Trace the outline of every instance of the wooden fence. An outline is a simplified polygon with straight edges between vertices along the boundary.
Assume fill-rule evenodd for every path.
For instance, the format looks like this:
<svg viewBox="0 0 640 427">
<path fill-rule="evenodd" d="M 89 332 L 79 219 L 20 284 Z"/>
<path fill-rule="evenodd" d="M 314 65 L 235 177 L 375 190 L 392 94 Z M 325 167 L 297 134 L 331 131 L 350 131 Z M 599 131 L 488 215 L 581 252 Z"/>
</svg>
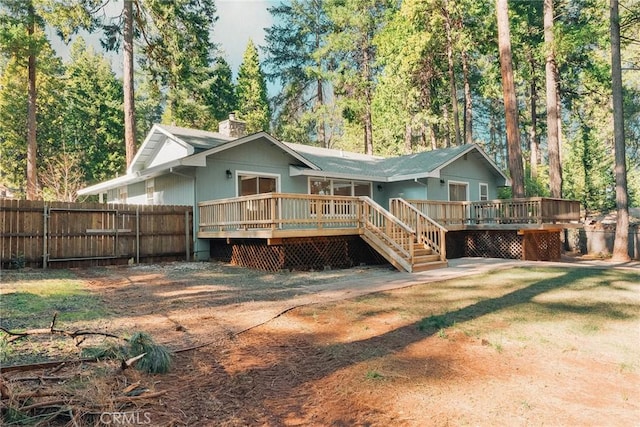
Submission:
<svg viewBox="0 0 640 427">
<path fill-rule="evenodd" d="M 168 259 L 190 259 L 190 254 L 193 249 L 193 214 L 191 206 L 149 206 L 139 205 L 0 200 L 0 267 L 7 268 L 26 266 L 37 267 L 64 267 L 88 265 L 102 265 Z"/>
</svg>

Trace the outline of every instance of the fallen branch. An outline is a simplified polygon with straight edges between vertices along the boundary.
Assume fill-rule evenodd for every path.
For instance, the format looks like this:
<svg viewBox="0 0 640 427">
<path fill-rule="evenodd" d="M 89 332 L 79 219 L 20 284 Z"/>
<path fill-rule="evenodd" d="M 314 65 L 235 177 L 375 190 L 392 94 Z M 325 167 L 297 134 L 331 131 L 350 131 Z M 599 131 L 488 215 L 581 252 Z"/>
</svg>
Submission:
<svg viewBox="0 0 640 427">
<path fill-rule="evenodd" d="M 37 363 L 9 366 L 0 366 L 0 373 L 13 372 L 24 372 L 39 369 L 44 369 L 57 366 L 64 363 L 64 364 L 89 363 L 94 363 L 100 360 L 96 358 L 80 358 L 71 360 L 44 362 Z"/>
<path fill-rule="evenodd" d="M 21 407 L 20 410 L 22 412 L 27 412 L 33 409 L 47 407 L 59 407 L 61 406 L 70 404 L 71 403 L 64 400 L 54 400 L 52 401 L 47 401 L 35 403 L 27 406 Z"/>
<path fill-rule="evenodd" d="M 18 382 L 39 381 L 61 381 L 69 379 L 74 378 L 74 376 L 35 376 L 33 377 L 25 377 L 13 378 L 9 379 L 9 382 Z"/>
<path fill-rule="evenodd" d="M 55 328 L 55 323 L 57 319 L 57 311 L 54 314 L 49 328 L 33 329 L 22 332 L 15 332 L 0 326 L 0 330 L 11 337 L 6 341 L 13 342 L 32 335 L 53 335 L 57 334 L 69 337 L 75 339 L 81 337 L 94 335 L 114 338 L 125 341 L 129 341 L 125 338 L 114 334 L 104 332 L 84 330 L 69 331 Z"/>
<path fill-rule="evenodd" d="M 117 397 L 113 398 L 112 402 L 126 402 L 139 400 L 159 397 L 168 393 L 168 389 L 163 391 L 156 392 L 150 393 L 146 393 L 139 395 L 135 396 Z"/>
</svg>

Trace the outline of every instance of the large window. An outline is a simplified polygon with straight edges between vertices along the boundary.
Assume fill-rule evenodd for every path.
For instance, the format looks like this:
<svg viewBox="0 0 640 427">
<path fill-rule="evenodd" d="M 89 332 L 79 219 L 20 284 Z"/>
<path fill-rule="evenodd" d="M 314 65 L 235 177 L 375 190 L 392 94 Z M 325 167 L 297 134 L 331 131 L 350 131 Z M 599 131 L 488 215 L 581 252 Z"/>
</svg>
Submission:
<svg viewBox="0 0 640 427">
<path fill-rule="evenodd" d="M 309 178 L 309 194 L 345 196 L 371 196 L 371 182 L 365 182 L 344 180 L 317 178 Z"/>
<path fill-rule="evenodd" d="M 467 188 L 468 190 L 468 183 L 449 181 L 449 201 L 468 201 L 467 193 L 468 194 Z"/>
<path fill-rule="evenodd" d="M 277 191 L 277 177 L 273 176 L 252 175 L 239 173 L 238 176 L 238 190 L 239 196 L 246 196 L 250 195 L 268 193 Z"/>
</svg>

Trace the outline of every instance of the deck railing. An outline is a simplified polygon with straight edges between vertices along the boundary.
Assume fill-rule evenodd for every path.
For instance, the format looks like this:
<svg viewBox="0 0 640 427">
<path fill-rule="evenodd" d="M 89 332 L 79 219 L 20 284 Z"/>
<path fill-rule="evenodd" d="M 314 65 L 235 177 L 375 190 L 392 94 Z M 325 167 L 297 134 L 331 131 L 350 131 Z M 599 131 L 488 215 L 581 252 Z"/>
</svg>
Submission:
<svg viewBox="0 0 640 427">
<path fill-rule="evenodd" d="M 208 201 L 199 203 L 199 232 L 218 232 L 257 229 L 288 229 L 359 228 L 359 206 L 360 202 L 357 198 L 342 196 L 325 196 L 302 194 L 268 193 L 256 195 Z"/>
<path fill-rule="evenodd" d="M 417 242 L 431 249 L 434 253 L 439 255 L 441 261 L 446 261 L 446 244 L 445 240 L 447 230 L 442 226 L 421 212 L 414 206 L 403 199 L 397 198 L 390 199 L 390 212 L 402 222 L 415 230 Z"/>
<path fill-rule="evenodd" d="M 535 197 L 537 198 L 508 199 L 502 200 L 467 202 L 457 202 L 418 200 L 408 200 L 408 202 L 425 215 L 444 226 L 494 224 L 549 224 L 579 222 L 580 218 L 580 205 L 578 201 L 551 198 Z"/>
</svg>

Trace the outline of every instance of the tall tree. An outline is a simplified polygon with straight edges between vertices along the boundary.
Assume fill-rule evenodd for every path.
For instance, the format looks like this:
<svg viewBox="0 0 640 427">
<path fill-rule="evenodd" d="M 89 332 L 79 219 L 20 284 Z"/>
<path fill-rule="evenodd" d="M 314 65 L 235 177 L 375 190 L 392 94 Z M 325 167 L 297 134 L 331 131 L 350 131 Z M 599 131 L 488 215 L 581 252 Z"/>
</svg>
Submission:
<svg viewBox="0 0 640 427">
<path fill-rule="evenodd" d="M 136 124 L 133 55 L 134 41 L 139 42 L 139 63 L 147 75 L 147 83 L 156 85 L 150 91 L 162 97 L 162 103 L 166 104 L 165 121 L 187 126 L 212 127 L 205 99 L 208 88 L 206 83 L 212 58 L 216 48 L 209 35 L 217 18 L 214 0 L 183 0 L 170 2 L 163 0 L 123 0 L 123 13 L 114 18 L 108 18 L 101 24 L 104 32 L 103 46 L 110 50 L 118 50 L 124 43 L 124 85 L 127 158 L 130 163 L 135 153 L 135 134 Z M 100 1 L 102 6 L 119 0 L 80 0 L 85 1 Z M 93 8 L 96 13 L 100 8 Z"/>
<path fill-rule="evenodd" d="M 0 53 L 26 59 L 28 104 L 26 125 L 27 131 L 26 198 L 32 200 L 38 197 L 37 158 L 37 85 L 36 78 L 37 56 L 45 42 L 43 31 L 45 19 L 56 28 L 60 36 L 67 40 L 70 34 L 76 31 L 79 27 L 90 28 L 93 23 L 87 10 L 95 6 L 96 0 L 78 0 L 69 4 L 38 0 L 0 0 Z"/>
<path fill-rule="evenodd" d="M 266 57 L 264 62 L 267 80 L 279 82 L 283 89 L 274 99 L 275 125 L 276 133 L 285 138 L 302 142 L 315 140 L 323 146 L 330 147 L 331 135 L 327 120 L 325 92 L 332 89 L 327 80 L 327 72 L 330 67 L 329 61 L 323 56 L 316 55 L 317 51 L 322 48 L 331 26 L 325 11 L 323 0 L 294 0 L 287 3 L 282 3 L 268 9 L 275 21 L 274 25 L 266 29 L 265 48 Z"/>
<path fill-rule="evenodd" d="M 442 8 L 441 8 L 444 20 L 446 39 L 446 54 L 447 58 L 450 93 L 450 97 L 451 101 L 455 141 L 456 146 L 462 144 L 462 136 L 460 128 L 459 111 L 457 89 L 454 59 L 454 46 L 453 25 L 450 11 L 449 0 L 442 0 Z"/>
<path fill-rule="evenodd" d="M 214 67 L 210 70 L 208 79 L 206 84 L 208 88 L 206 92 L 206 103 L 209 108 L 209 112 L 213 118 L 218 121 L 224 120 L 228 117 L 229 113 L 234 112 L 237 108 L 237 101 L 235 91 L 235 86 L 232 80 L 232 72 L 230 67 L 226 60 L 222 57 L 218 57 L 215 61 Z"/>
<path fill-rule="evenodd" d="M 26 197 L 27 141 L 28 95 L 26 88 L 28 80 L 28 73 L 24 58 L 15 56 L 10 58 L 0 75 L 0 146 L 0 181 L 18 190 L 21 197 Z M 60 82 L 64 80 L 62 64 L 59 58 L 55 58 L 52 49 L 46 43 L 40 47 L 38 55 L 38 101 L 39 107 L 36 112 L 36 120 L 38 124 L 38 140 L 36 156 L 38 160 L 36 173 L 39 175 L 44 165 L 44 161 L 58 151 L 59 131 L 58 124 L 63 121 L 64 91 Z M 41 195 L 37 189 L 35 198 Z"/>
<path fill-rule="evenodd" d="M 72 43 L 70 51 L 71 57 L 65 71 L 64 119 L 60 126 L 60 138 L 66 150 L 74 153 L 59 162 L 64 165 L 68 164 L 74 154 L 80 162 L 81 179 L 85 182 L 97 182 L 117 175 L 125 163 L 126 152 L 121 142 L 123 133 L 123 85 L 116 77 L 106 59 L 87 46 L 83 38 L 79 37 Z"/>
<path fill-rule="evenodd" d="M 212 127 L 206 102 L 208 88 L 206 84 L 212 61 L 212 56 L 216 48 L 210 36 L 213 26 L 217 19 L 214 0 L 186 0 L 170 2 L 163 0 L 144 0 L 144 9 L 140 11 L 138 29 L 145 42 L 142 47 L 144 68 L 153 76 L 156 82 L 166 95 L 165 121 L 185 126 Z"/>
<path fill-rule="evenodd" d="M 243 56 L 243 60 L 239 68 L 238 77 L 236 86 L 238 107 L 238 118 L 245 121 L 247 132 L 252 133 L 260 131 L 268 131 L 270 120 L 270 110 L 267 97 L 267 90 L 265 76 L 261 67 L 257 48 L 251 39 L 249 41 Z"/>
<path fill-rule="evenodd" d="M 378 71 L 376 67 L 376 47 L 374 43 L 374 37 L 387 21 L 392 5 L 391 0 L 329 0 L 327 4 L 327 13 L 333 25 L 332 33 L 328 36 L 326 46 L 318 52 L 326 56 L 336 64 L 333 74 L 333 82 L 337 95 L 343 99 L 343 115 L 347 121 L 358 125 L 362 128 L 364 150 L 365 154 L 373 154 L 374 150 L 372 113 L 372 103 L 375 89 L 376 77 Z"/>
<path fill-rule="evenodd" d="M 617 214 L 616 231 L 612 259 L 616 261 L 629 261 L 628 241 L 629 219 L 626 162 L 626 154 L 624 128 L 623 91 L 621 69 L 620 42 L 620 24 L 618 0 L 610 0 L 611 59 L 614 137 L 615 167 L 616 197 L 616 206 Z"/>
<path fill-rule="evenodd" d="M 134 70 L 134 44 L 134 25 L 133 6 L 134 0 L 123 0 L 123 68 L 124 124 L 124 134 L 126 158 L 126 166 L 128 167 L 132 162 L 136 153 L 136 128 Z"/>
<path fill-rule="evenodd" d="M 556 63 L 554 32 L 554 15 L 553 0 L 544 0 L 544 28 L 545 50 L 546 103 L 547 111 L 547 141 L 549 164 L 549 179 L 551 196 L 557 198 L 562 198 L 562 172 L 560 158 L 559 109 L 559 96 L 557 91 L 558 83 L 558 73 Z"/>
<path fill-rule="evenodd" d="M 27 129 L 26 142 L 27 147 L 26 164 L 26 199 L 31 200 L 37 199 L 38 189 L 37 168 L 36 163 L 37 149 L 36 128 L 37 130 L 36 117 L 37 106 L 36 95 L 36 57 L 43 42 L 43 34 L 39 28 L 43 28 L 43 20 L 36 12 L 33 1 L 11 0 L 3 0 L 0 4 L 0 41 L 0 48 L 3 54 L 22 59 L 26 57 L 28 99 L 27 104 L 27 116 L 25 124 Z"/>
<path fill-rule="evenodd" d="M 512 184 L 512 195 L 516 198 L 520 198 L 525 196 L 524 185 L 524 178 L 520 140 L 520 133 L 518 125 L 518 110 L 513 72 L 508 9 L 507 0 L 496 0 L 496 7 L 498 30 L 498 41 L 502 80 L 503 86 L 503 93 L 507 133 L 507 139 L 508 161 Z"/>
</svg>

